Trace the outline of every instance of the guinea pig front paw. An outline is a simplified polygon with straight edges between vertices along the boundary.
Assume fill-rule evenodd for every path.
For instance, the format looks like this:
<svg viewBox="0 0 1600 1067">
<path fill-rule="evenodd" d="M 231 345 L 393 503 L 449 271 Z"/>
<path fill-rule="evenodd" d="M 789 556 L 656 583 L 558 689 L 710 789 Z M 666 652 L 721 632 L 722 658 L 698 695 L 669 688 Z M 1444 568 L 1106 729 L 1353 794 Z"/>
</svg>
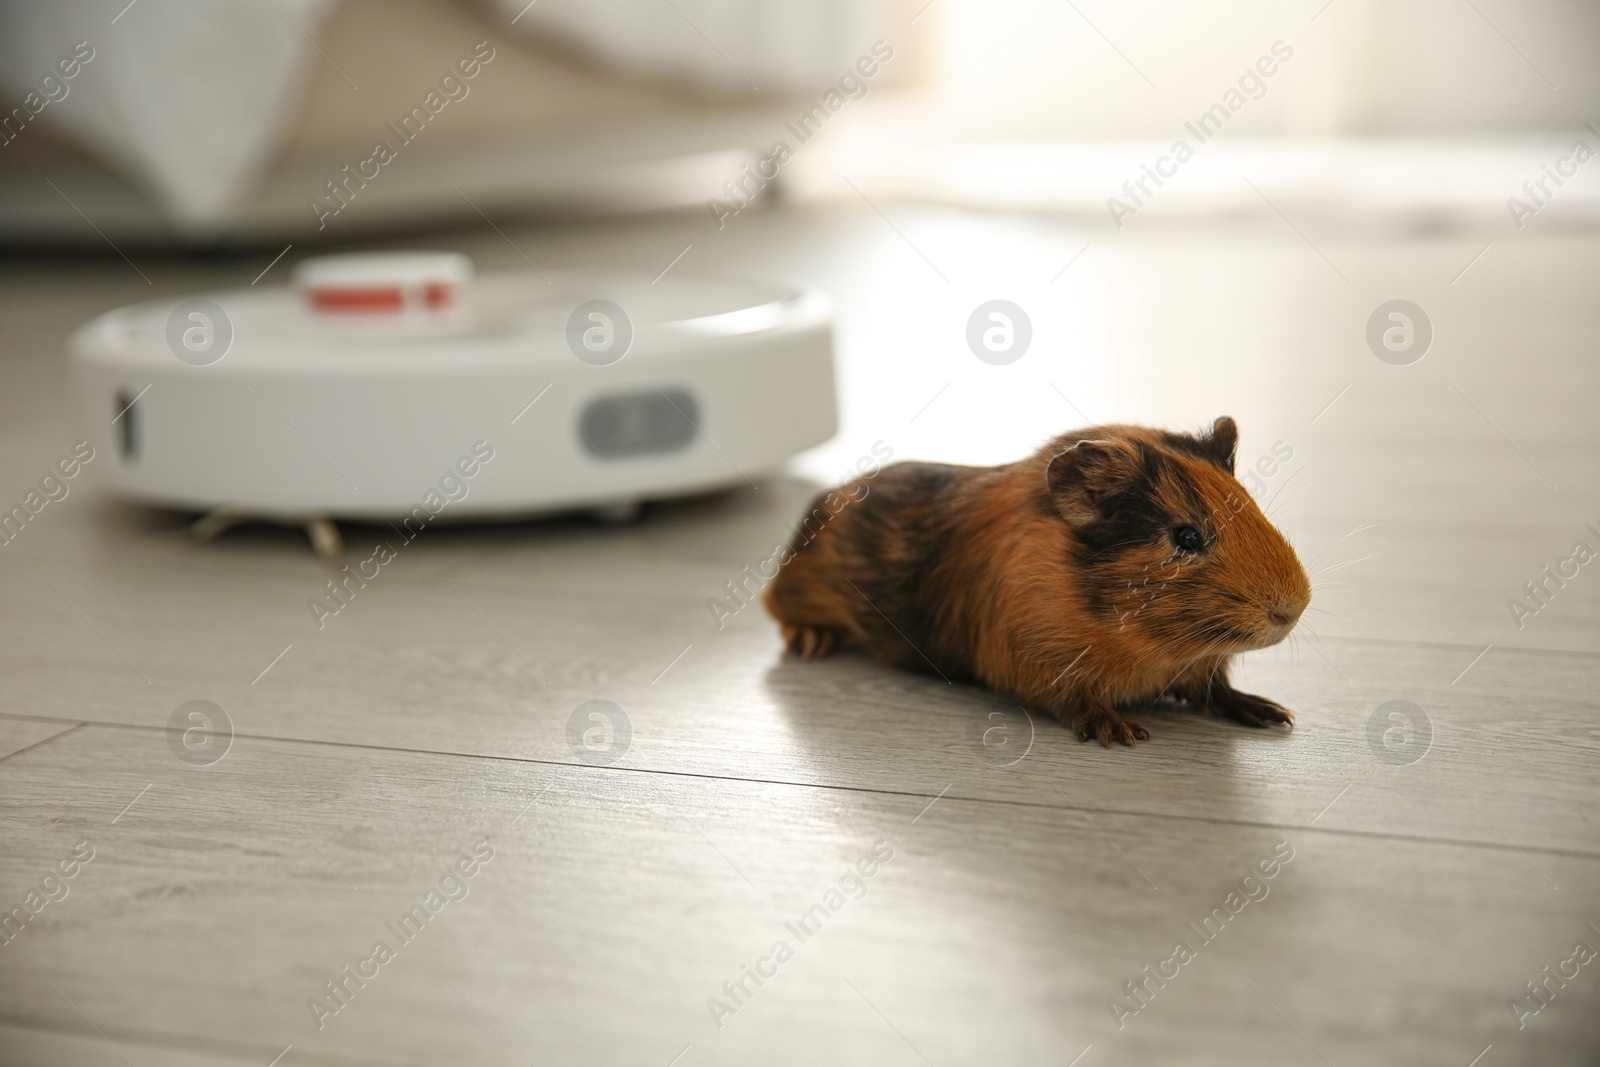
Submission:
<svg viewBox="0 0 1600 1067">
<path fill-rule="evenodd" d="M 1294 724 L 1294 714 L 1272 700 L 1235 690 L 1230 690 L 1225 693 L 1212 695 L 1211 708 L 1214 713 L 1255 728 L 1265 728 L 1278 725 L 1285 725 L 1292 729 Z"/>
<path fill-rule="evenodd" d="M 1107 749 L 1114 742 L 1134 748 L 1136 742 L 1149 740 L 1150 735 L 1147 729 L 1136 723 L 1124 719 L 1114 711 L 1107 709 L 1091 709 L 1076 716 L 1073 721 L 1073 729 L 1079 741 L 1097 740 Z"/>
</svg>

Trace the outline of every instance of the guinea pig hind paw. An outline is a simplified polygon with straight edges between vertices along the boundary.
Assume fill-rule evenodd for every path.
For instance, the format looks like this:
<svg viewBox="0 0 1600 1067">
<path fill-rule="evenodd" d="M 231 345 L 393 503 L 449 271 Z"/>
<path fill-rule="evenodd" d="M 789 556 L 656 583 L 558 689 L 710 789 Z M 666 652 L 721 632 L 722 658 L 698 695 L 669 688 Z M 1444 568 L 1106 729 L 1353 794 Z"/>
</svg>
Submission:
<svg viewBox="0 0 1600 1067">
<path fill-rule="evenodd" d="M 783 630 L 787 654 L 807 660 L 820 658 L 829 654 L 836 644 L 836 635 L 833 630 L 823 627 L 784 625 Z"/>
</svg>

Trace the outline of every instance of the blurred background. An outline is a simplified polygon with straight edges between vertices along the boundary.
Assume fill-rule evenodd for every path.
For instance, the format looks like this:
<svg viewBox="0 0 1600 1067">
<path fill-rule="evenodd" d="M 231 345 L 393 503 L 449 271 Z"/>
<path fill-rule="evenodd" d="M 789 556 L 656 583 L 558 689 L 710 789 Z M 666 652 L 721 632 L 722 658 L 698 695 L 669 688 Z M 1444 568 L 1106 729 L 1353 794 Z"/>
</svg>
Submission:
<svg viewBox="0 0 1600 1067">
<path fill-rule="evenodd" d="M 1600 111 L 1600 5 L 1579 0 L 1519 4 L 1496 0 L 1256 0 L 1205 10 L 1189 4 L 948 0 L 806 3 L 795 0 L 280 0 L 256 4 L 174 0 L 82 0 L 69 4 L 7 3 L 0 8 L 0 83 L 8 94 L 0 190 L 0 240 L 10 247 L 227 247 L 344 240 L 475 220 L 473 204 L 497 218 L 684 207 L 731 198 L 723 185 L 784 140 L 796 151 L 776 181 L 791 198 L 852 198 L 858 192 L 996 210 L 1029 210 L 1105 223 L 1108 199 L 1179 139 L 1203 145 L 1186 126 L 1221 101 L 1228 114 L 1200 132 L 1216 135 L 1138 220 L 1205 220 L 1271 212 L 1237 177 L 1244 168 L 1298 219 L 1408 227 L 1497 226 L 1507 221 L 1506 199 L 1581 136 Z M 478 42 L 490 39 L 494 58 L 404 151 L 324 226 L 313 206 L 344 167 L 366 161 L 390 132 Z M 1540 225 L 1595 223 L 1597 181 L 1585 173 L 1540 215 Z M 832 92 L 826 134 L 804 144 L 786 127 Z M 81 41 L 95 55 L 75 78 L 40 84 Z M 868 78 L 852 73 L 878 40 L 890 55 Z"/>
</svg>

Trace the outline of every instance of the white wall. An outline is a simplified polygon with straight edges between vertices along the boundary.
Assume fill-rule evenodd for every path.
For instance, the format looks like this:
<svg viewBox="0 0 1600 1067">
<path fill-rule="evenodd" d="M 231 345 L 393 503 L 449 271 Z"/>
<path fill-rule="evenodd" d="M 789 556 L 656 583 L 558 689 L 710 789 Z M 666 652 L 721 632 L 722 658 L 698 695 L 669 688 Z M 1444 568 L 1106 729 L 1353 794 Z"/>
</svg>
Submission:
<svg viewBox="0 0 1600 1067">
<path fill-rule="evenodd" d="M 935 0 L 929 14 L 942 20 L 945 60 L 936 103 L 949 132 L 971 139 L 1137 139 L 1170 137 L 1177 125 L 1217 100 L 1255 60 L 1281 38 L 1295 54 L 1268 83 L 1268 91 L 1229 123 L 1234 135 L 1452 136 L 1577 129 L 1585 119 L 1600 121 L 1600 1 L 1583 0 L 1331 0 L 1239 0 L 1219 4 L 1164 0 L 1135 4 L 1106 0 Z"/>
</svg>

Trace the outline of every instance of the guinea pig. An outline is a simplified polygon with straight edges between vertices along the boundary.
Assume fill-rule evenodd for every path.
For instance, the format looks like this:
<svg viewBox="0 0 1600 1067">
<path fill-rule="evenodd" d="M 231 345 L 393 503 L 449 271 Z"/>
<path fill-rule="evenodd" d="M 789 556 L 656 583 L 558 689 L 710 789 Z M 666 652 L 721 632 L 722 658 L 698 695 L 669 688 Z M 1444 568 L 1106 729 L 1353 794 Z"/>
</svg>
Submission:
<svg viewBox="0 0 1600 1067">
<path fill-rule="evenodd" d="M 985 685 L 1052 713 L 1081 739 L 1132 746 L 1150 733 L 1122 715 L 1165 695 L 1253 727 L 1293 724 L 1293 714 L 1273 701 L 1232 689 L 1227 676 L 1232 655 L 1282 642 L 1310 602 L 1310 583 L 1293 549 L 1233 475 L 1238 429 L 1226 416 L 1198 435 L 1111 424 L 1066 433 L 1024 460 L 992 468 L 903 461 L 841 488 L 850 505 L 832 512 L 819 530 L 804 526 L 763 597 L 791 652 L 809 660 L 840 647 L 855 647 L 896 666 Z"/>
</svg>

